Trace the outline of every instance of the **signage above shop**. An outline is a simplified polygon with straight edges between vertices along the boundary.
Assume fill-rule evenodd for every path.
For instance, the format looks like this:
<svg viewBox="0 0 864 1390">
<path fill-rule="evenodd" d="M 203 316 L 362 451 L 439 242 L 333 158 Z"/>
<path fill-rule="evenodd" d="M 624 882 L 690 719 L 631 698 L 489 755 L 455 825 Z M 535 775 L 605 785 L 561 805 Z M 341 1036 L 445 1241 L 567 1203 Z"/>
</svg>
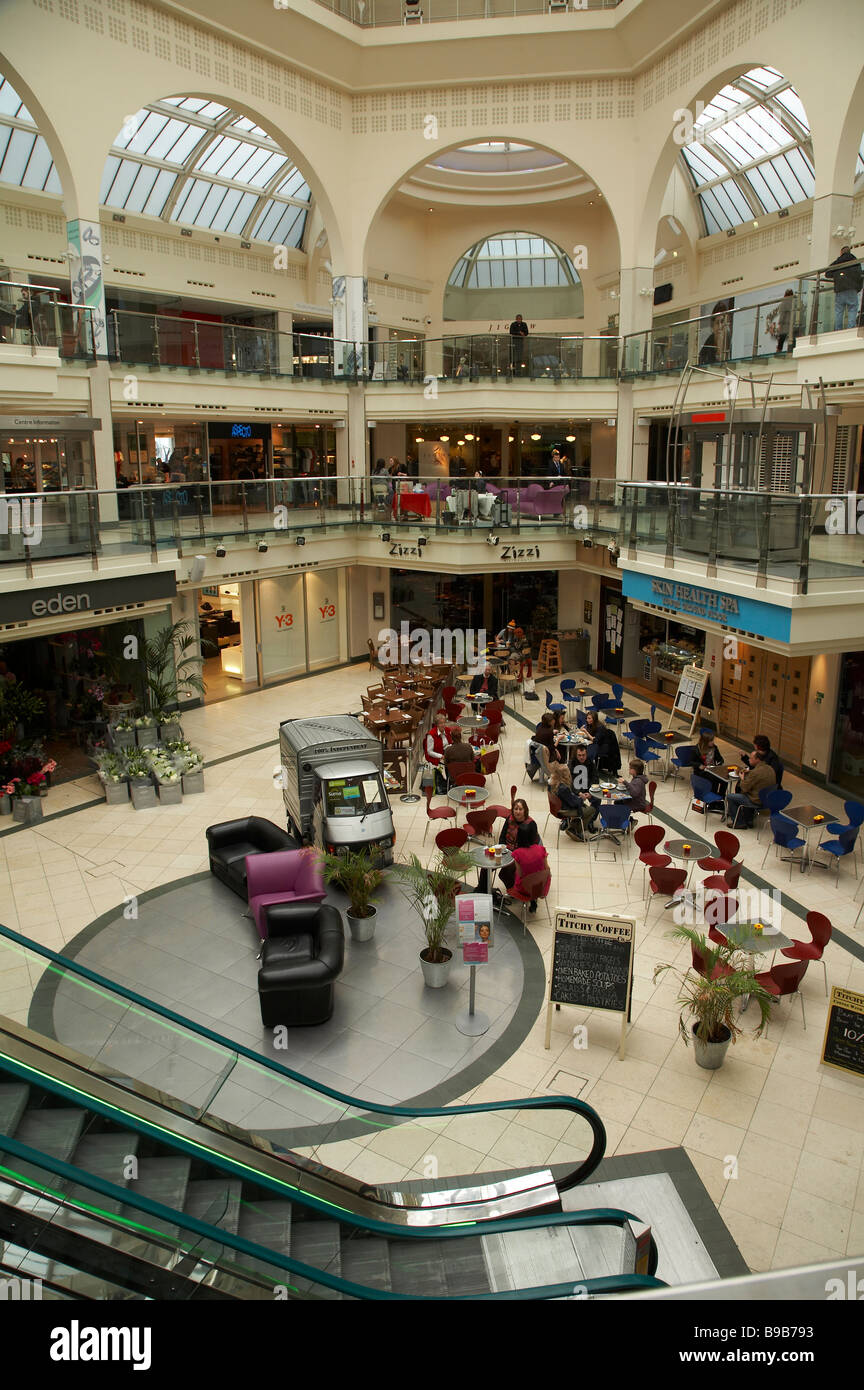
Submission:
<svg viewBox="0 0 864 1390">
<path fill-rule="evenodd" d="M 662 608 L 671 615 L 699 620 L 768 638 L 789 642 L 791 630 L 791 611 L 786 608 L 742 595 L 733 595 L 664 577 L 647 575 L 627 570 L 623 575 L 623 592 L 625 597 Z"/>
<path fill-rule="evenodd" d="M 236 438 L 251 438 L 252 434 L 252 428 L 250 424 L 233 423 L 231 427 L 231 437 Z"/>
<path fill-rule="evenodd" d="M 70 415 L 53 416 L 17 415 L 15 416 L 0 416 L 0 430 L 32 430 L 60 433 L 75 431 L 91 432 L 103 429 L 101 418 Z"/>
<path fill-rule="evenodd" d="M 154 574 L 119 577 L 101 580 L 84 580 L 77 584 L 28 589 L 0 594 L 0 623 L 5 624 L 85 612 L 97 612 L 136 603 L 149 603 L 159 599 L 171 599 L 176 593 L 176 577 L 173 571 L 164 571 Z"/>
</svg>

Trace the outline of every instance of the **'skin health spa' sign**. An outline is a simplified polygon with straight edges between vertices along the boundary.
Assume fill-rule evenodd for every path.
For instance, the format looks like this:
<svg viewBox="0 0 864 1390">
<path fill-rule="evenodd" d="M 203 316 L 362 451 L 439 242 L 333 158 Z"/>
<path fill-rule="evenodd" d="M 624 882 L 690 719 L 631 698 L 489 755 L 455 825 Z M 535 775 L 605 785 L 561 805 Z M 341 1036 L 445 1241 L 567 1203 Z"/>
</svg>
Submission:
<svg viewBox="0 0 864 1390">
<path fill-rule="evenodd" d="M 622 578 L 623 593 L 627 598 L 659 606 L 673 614 L 700 619 L 743 632 L 751 632 L 764 637 L 789 641 L 791 629 L 791 610 L 774 604 L 744 596 L 733 595 L 668 578 L 624 571 Z"/>
</svg>

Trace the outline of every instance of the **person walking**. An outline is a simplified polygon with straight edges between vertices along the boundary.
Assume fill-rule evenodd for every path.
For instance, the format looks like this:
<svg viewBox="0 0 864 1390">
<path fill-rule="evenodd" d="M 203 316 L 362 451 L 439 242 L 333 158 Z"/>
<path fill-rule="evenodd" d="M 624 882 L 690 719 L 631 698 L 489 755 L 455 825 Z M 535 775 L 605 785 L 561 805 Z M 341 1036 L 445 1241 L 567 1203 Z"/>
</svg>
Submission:
<svg viewBox="0 0 864 1390">
<path fill-rule="evenodd" d="M 834 331 L 839 331 L 846 327 L 846 318 L 848 310 L 848 326 L 855 326 L 858 314 L 858 296 L 864 282 L 860 261 L 853 255 L 850 246 L 844 244 L 840 253 L 825 273 L 827 279 L 833 282 L 835 299 L 835 312 Z"/>
</svg>

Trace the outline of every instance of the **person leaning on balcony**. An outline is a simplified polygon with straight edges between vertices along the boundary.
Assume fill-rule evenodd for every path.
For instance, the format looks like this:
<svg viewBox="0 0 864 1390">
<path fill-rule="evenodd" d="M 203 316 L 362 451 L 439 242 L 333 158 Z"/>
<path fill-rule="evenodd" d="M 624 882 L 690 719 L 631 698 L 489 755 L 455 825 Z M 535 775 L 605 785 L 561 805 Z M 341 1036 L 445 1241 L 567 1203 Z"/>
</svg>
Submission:
<svg viewBox="0 0 864 1390">
<path fill-rule="evenodd" d="M 855 326 L 857 320 L 858 298 L 864 278 L 859 260 L 853 254 L 850 246 L 846 245 L 841 248 L 840 255 L 831 263 L 831 267 L 825 272 L 826 278 L 832 281 L 834 287 L 835 303 L 835 314 L 834 331 L 841 331 L 846 325 L 846 318 L 848 309 L 848 326 Z"/>
<path fill-rule="evenodd" d="M 787 289 L 778 307 L 776 321 L 777 345 L 774 355 L 780 355 L 783 351 L 787 338 L 791 339 L 787 351 L 790 353 L 794 351 L 796 341 L 794 331 L 795 309 L 795 295 L 793 289 Z"/>
</svg>

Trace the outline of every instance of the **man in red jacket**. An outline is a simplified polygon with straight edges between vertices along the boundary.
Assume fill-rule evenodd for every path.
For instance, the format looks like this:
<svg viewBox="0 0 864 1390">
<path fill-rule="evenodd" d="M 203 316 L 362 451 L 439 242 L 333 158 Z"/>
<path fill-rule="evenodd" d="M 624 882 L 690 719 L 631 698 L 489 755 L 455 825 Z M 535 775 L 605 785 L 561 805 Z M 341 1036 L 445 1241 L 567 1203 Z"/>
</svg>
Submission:
<svg viewBox="0 0 864 1390">
<path fill-rule="evenodd" d="M 447 721 L 447 716 L 444 709 L 439 709 L 435 715 L 433 725 L 424 739 L 424 755 L 427 762 L 434 770 L 435 790 L 441 792 L 446 790 L 447 780 L 444 771 L 444 751 L 452 741 L 449 733 L 445 726 Z"/>
</svg>

